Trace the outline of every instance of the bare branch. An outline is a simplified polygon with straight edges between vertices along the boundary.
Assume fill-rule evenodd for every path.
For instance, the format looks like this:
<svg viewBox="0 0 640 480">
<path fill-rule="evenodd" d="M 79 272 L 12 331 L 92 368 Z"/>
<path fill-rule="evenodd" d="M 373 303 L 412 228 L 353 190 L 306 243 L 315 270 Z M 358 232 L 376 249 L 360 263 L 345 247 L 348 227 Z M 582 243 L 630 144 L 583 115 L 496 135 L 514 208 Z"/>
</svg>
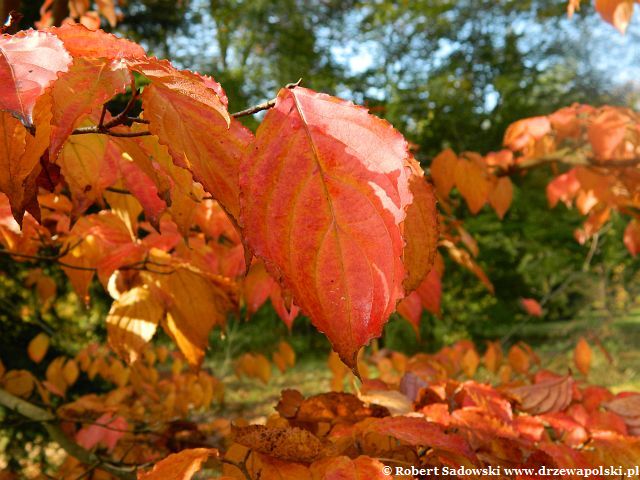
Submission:
<svg viewBox="0 0 640 480">
<path fill-rule="evenodd" d="M 241 111 L 231 114 L 232 117 L 237 118 L 252 115 L 259 112 L 270 109 L 274 107 L 277 99 L 271 99 L 260 104 L 253 106 Z M 297 82 L 288 84 L 284 87 L 288 89 L 292 89 L 300 85 L 302 81 L 301 77 Z"/>
</svg>

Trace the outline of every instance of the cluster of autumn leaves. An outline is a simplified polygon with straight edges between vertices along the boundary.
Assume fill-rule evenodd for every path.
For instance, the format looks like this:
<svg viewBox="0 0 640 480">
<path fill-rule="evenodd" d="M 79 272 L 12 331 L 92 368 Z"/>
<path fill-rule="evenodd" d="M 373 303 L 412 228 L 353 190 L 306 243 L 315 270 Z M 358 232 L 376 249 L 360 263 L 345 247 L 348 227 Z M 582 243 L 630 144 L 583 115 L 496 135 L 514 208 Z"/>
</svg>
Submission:
<svg viewBox="0 0 640 480">
<path fill-rule="evenodd" d="M 153 468 L 140 468 L 139 479 L 189 478 L 202 467 L 216 478 L 244 480 L 268 478 L 297 479 L 328 479 L 387 478 L 383 466 L 445 467 L 467 469 L 465 477 L 482 478 L 473 468 L 595 468 L 599 466 L 634 469 L 640 454 L 640 393 L 614 393 L 587 383 L 592 353 L 587 341 L 581 339 L 573 354 L 578 375 L 558 375 L 542 368 L 536 354 L 523 342 L 503 352 L 498 342 L 489 343 L 482 356 L 470 341 L 461 341 L 436 353 L 410 356 L 384 350 L 359 358 L 359 370 L 364 380 L 358 389 L 355 377 L 332 353 L 328 363 L 333 372 L 332 391 L 306 398 L 296 390 L 284 390 L 273 414 L 262 425 L 250 425 L 242 419 L 218 418 L 203 414 L 223 402 L 223 384 L 205 371 L 185 371 L 184 356 L 165 347 L 145 348 L 139 361 L 128 367 L 105 348 L 91 344 L 74 358 L 56 357 L 48 364 L 44 381 L 21 371 L 0 372 L 0 385 L 14 394 L 31 399 L 35 390 L 41 402 L 50 405 L 64 432 L 84 448 L 101 452 L 103 460 L 144 466 L 157 461 Z M 112 388 L 105 393 L 74 397 L 69 393 L 77 379 L 106 382 Z M 87 469 L 74 458 L 68 456 L 56 472 L 62 478 L 75 478 Z M 41 362 L 47 351 L 48 339 L 41 335 L 31 341 L 27 353 L 35 363 Z M 242 357 L 236 364 L 237 375 L 246 374 Z M 286 354 L 290 347 L 283 343 L 273 355 Z M 96 478 L 111 478 L 101 472 Z M 415 478 L 411 474 L 394 478 Z"/>
<path fill-rule="evenodd" d="M 550 204 L 575 205 L 587 218 L 575 238 L 587 242 L 616 211 L 632 216 L 623 241 L 633 255 L 640 251 L 640 223 L 636 218 L 640 132 L 637 113 L 623 108 L 575 105 L 546 116 L 520 120 L 507 129 L 504 150 L 488 154 L 443 152 L 430 164 L 431 187 L 400 134 L 384 121 L 347 102 L 299 87 L 282 89 L 255 136 L 228 113 L 225 92 L 211 77 L 175 69 L 170 63 L 147 57 L 139 45 L 78 25 L 0 36 L 0 77 L 12 80 L 0 92 L 0 166 L 0 244 L 18 261 L 58 262 L 81 298 L 88 302 L 88 287 L 96 276 L 114 300 L 106 322 L 110 345 L 123 361 L 93 347 L 74 359 L 54 359 L 41 382 L 25 371 L 2 372 L 2 387 L 18 396 L 63 397 L 80 375 L 99 376 L 117 386 L 106 398 L 82 397 L 60 414 L 97 423 L 77 432 L 82 445 L 116 450 L 121 439 L 104 425 L 118 421 L 118 430 L 137 422 L 183 415 L 192 407 L 206 407 L 221 396 L 219 382 L 206 373 L 183 373 L 181 357 L 193 368 L 201 364 L 211 328 L 223 325 L 229 313 L 254 312 L 269 299 L 289 327 L 302 310 L 330 340 L 343 362 L 366 378 L 367 366 L 357 360 L 360 348 L 378 335 L 394 309 L 418 327 L 423 308 L 438 314 L 444 263 L 436 247 L 474 274 L 491 290 L 491 283 L 476 261 L 477 244 L 452 213 L 460 196 L 473 214 L 489 204 L 502 219 L 514 198 L 511 177 L 541 164 L 550 164 L 555 176 L 546 189 Z M 615 398 L 601 390 L 578 387 L 573 379 L 540 372 L 532 376 L 533 385 L 512 384 L 511 372 L 527 376 L 532 353 L 522 345 L 512 348 L 504 364 L 495 345 L 486 350 L 485 366 L 499 375 L 505 387 L 496 389 L 457 378 L 461 373 L 472 378 L 481 361 L 473 346 L 461 344 L 431 357 L 378 356 L 374 361 L 382 375 L 361 391 L 371 404 L 405 397 L 404 410 L 368 406 L 355 396 L 330 394 L 305 400 L 291 391 L 284 396 L 277 416 L 264 426 L 234 431 L 235 443 L 224 456 L 230 475 L 282 469 L 291 478 L 321 477 L 329 471 L 380 471 L 378 457 L 406 463 L 479 465 L 522 458 L 568 466 L 627 461 L 622 451 L 637 452 L 637 396 Z M 159 326 L 170 335 L 183 355 L 172 360 L 171 379 L 162 378 L 153 365 L 167 361 L 168 353 L 146 349 Z M 268 382 L 272 367 L 266 357 L 250 353 L 237 361 L 236 372 Z M 271 360 L 282 370 L 293 364 L 292 351 L 283 343 Z M 336 391 L 350 371 L 335 357 L 330 363 Z M 111 113 L 103 104 L 127 91 L 130 99 L 124 111 Z M 217 452 L 184 453 L 189 469 Z M 50 299 L 51 282 L 36 271 L 32 281 Z M 135 453 L 141 464 L 155 457 L 151 448 Z M 39 361 L 43 339 L 31 346 L 32 360 Z M 608 2 L 617 13 L 627 2 Z M 274 444 L 283 444 L 286 452 L 271 450 Z M 443 214 L 436 216 L 436 197 Z"/>
</svg>

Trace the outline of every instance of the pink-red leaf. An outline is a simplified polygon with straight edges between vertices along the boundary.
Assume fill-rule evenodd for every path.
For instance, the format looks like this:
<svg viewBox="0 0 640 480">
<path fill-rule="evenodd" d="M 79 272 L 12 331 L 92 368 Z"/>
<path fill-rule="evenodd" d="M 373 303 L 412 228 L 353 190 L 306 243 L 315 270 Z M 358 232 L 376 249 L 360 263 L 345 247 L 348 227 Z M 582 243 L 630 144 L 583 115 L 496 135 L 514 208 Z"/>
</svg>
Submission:
<svg viewBox="0 0 640 480">
<path fill-rule="evenodd" d="M 8 111 L 15 115 L 27 126 L 32 125 L 32 113 L 37 100 L 51 82 L 55 80 L 58 73 L 66 71 L 71 60 L 61 41 L 50 33 L 30 30 L 21 32 L 13 36 L 5 35 L 0 36 L 0 93 L 0 109 Z"/>
</svg>

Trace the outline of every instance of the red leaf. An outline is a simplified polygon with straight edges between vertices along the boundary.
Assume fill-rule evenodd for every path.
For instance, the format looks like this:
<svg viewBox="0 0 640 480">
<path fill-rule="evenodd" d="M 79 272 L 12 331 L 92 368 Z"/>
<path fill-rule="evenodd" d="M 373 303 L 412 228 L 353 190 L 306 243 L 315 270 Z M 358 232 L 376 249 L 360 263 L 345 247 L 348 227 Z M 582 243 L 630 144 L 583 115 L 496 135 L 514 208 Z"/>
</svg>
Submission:
<svg viewBox="0 0 640 480">
<path fill-rule="evenodd" d="M 542 308 L 538 301 L 534 299 L 526 298 L 522 298 L 520 301 L 522 306 L 527 313 L 532 316 L 541 317 L 543 313 Z"/>
<path fill-rule="evenodd" d="M 423 308 L 435 315 L 440 315 L 441 309 L 442 284 L 441 280 L 441 276 L 434 267 L 415 292 L 419 295 Z"/>
<path fill-rule="evenodd" d="M 422 418 L 416 417 L 397 416 L 384 418 L 371 423 L 368 429 L 375 432 L 391 436 L 410 445 L 417 446 L 426 446 L 444 452 L 451 453 L 457 456 L 462 456 L 474 462 L 476 457 L 464 438 L 458 434 L 454 433 L 445 433 L 444 428 L 440 425 L 429 422 Z"/>
<path fill-rule="evenodd" d="M 410 322 L 417 336 L 419 334 L 420 322 L 423 308 L 420 297 L 417 292 L 414 291 L 406 297 L 397 305 L 397 313 Z"/>
<path fill-rule="evenodd" d="M 624 232 L 623 241 L 625 246 L 634 258 L 640 251 L 640 224 L 634 219 L 629 222 L 626 227 Z"/>
<path fill-rule="evenodd" d="M 386 123 L 350 103 L 301 88 L 282 90 L 273 109 L 269 111 L 258 130 L 255 149 L 241 169 L 242 217 L 247 242 L 257 255 L 265 259 L 266 266 L 293 294 L 294 300 L 328 338 L 345 363 L 354 368 L 358 350 L 371 339 L 380 336 L 384 324 L 404 293 L 402 287 L 405 271 L 401 261 L 403 242 L 399 225 L 411 200 L 405 163 L 408 157 L 407 145 L 402 136 Z"/>
<path fill-rule="evenodd" d="M 72 59 L 63 46 L 62 42 L 52 34 L 45 32 L 29 30 L 20 32 L 13 36 L 4 35 L 0 36 L 0 86 L 0 109 L 9 111 L 18 117 L 27 126 L 32 125 L 32 113 L 37 100 L 51 82 L 57 78 L 57 73 L 66 71 Z"/>
<path fill-rule="evenodd" d="M 196 472 L 200 470 L 202 464 L 211 456 L 218 457 L 218 450 L 211 448 L 196 448 L 192 449 L 187 449 L 170 455 L 156 464 L 151 471 L 139 474 L 138 480 L 190 480 Z"/>
<path fill-rule="evenodd" d="M 520 120 L 510 125 L 506 130 L 503 143 L 508 148 L 515 151 L 522 150 L 529 146 L 537 140 L 541 139 L 545 135 L 551 131 L 551 125 L 549 119 L 543 116 L 537 116 Z"/>
</svg>

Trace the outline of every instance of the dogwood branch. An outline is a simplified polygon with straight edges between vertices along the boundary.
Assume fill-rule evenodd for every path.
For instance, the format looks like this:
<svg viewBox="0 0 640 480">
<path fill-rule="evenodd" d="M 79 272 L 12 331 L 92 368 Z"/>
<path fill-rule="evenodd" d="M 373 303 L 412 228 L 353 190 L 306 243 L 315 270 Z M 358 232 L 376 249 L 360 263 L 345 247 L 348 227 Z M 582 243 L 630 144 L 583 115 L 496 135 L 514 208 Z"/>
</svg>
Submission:
<svg viewBox="0 0 640 480">
<path fill-rule="evenodd" d="M 136 480 L 136 467 L 125 467 L 102 460 L 94 453 L 85 449 L 68 437 L 55 423 L 58 420 L 54 414 L 14 395 L 1 388 L 0 389 L 0 404 L 8 409 L 13 411 L 26 418 L 41 423 L 51 438 L 55 442 L 70 455 L 74 457 L 84 464 L 93 466 L 124 480 Z"/>
</svg>

